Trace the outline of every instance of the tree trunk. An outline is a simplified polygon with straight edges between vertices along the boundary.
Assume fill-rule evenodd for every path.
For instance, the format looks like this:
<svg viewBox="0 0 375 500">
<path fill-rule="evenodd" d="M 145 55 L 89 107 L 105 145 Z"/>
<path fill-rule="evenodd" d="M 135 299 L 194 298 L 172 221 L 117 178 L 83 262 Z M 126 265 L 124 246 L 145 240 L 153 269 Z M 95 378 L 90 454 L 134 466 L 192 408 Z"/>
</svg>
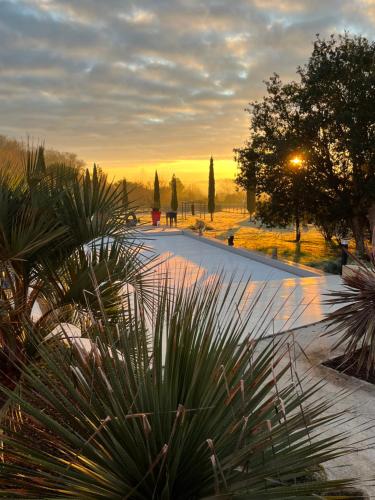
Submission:
<svg viewBox="0 0 375 500">
<path fill-rule="evenodd" d="M 298 214 L 296 217 L 295 227 L 296 225 L 296 237 L 295 241 L 298 243 L 300 242 L 301 238 L 300 220 Z"/>
<path fill-rule="evenodd" d="M 211 223 L 213 220 L 213 213 L 210 214 L 211 218 Z"/>
<path fill-rule="evenodd" d="M 364 222 L 360 216 L 356 216 L 352 218 L 352 228 L 353 234 L 356 244 L 356 253 L 359 257 L 363 257 L 365 254 L 365 235 L 364 237 L 365 227 Z"/>
</svg>

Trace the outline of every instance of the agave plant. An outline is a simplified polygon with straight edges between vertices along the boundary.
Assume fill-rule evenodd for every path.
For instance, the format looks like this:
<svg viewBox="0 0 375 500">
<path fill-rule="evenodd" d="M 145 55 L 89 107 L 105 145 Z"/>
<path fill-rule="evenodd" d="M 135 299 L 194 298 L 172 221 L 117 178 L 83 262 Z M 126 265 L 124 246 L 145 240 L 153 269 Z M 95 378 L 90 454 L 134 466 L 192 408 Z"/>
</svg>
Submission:
<svg viewBox="0 0 375 500">
<path fill-rule="evenodd" d="M 327 413 L 333 404 L 321 398 L 318 392 L 320 384 L 302 390 L 288 376 L 292 367 L 286 360 L 286 342 L 282 337 L 258 349 L 248 330 L 248 316 L 240 320 L 232 311 L 232 290 L 224 289 L 220 277 L 208 283 L 189 288 L 164 286 L 156 296 L 150 322 L 145 321 L 137 302 L 130 307 L 133 316 L 115 325 L 104 316 L 83 333 L 92 343 L 91 355 L 84 355 L 71 344 L 67 335 L 64 342 L 53 340 L 39 344 L 45 333 L 32 337 L 39 347 L 40 359 L 22 366 L 22 390 L 12 392 L 4 386 L 0 390 L 21 408 L 24 423 L 16 433 L 8 422 L 3 422 L 3 461 L 0 465 L 0 496 L 9 498 L 80 499 L 187 499 L 210 498 L 267 499 L 346 498 L 327 493 L 350 481 L 313 480 L 314 472 L 325 462 L 345 453 L 341 443 L 342 436 L 325 434 L 327 427 L 335 425 L 341 416 Z"/>
<path fill-rule="evenodd" d="M 121 186 L 113 185 L 95 166 L 92 174 L 63 165 L 57 165 L 47 168 L 44 161 L 43 147 L 27 151 L 23 165 L 3 165 L 0 171 L 0 369 L 4 377 L 15 368 L 12 359 L 22 359 L 28 356 L 33 348 L 28 343 L 28 331 L 25 326 L 40 328 L 42 323 L 53 329 L 60 319 L 71 320 L 77 310 L 84 311 L 90 310 L 90 317 L 102 313 L 103 307 L 114 316 L 121 309 L 124 298 L 122 287 L 127 283 L 131 283 L 143 298 L 147 297 L 147 291 L 150 286 L 141 256 L 141 247 L 133 242 L 134 238 L 127 229 L 125 224 L 128 207 L 124 207 Z M 95 291 L 99 287 L 104 299 L 99 308 Z"/>
<path fill-rule="evenodd" d="M 364 370 L 367 376 L 375 374 L 375 311 L 374 307 L 375 301 L 375 263 L 372 259 L 371 267 L 363 266 L 355 257 L 351 256 L 359 265 L 357 270 L 343 277 L 345 289 L 331 292 L 327 304 L 343 306 L 329 313 L 327 320 L 329 325 L 327 334 L 337 336 L 333 349 L 344 348 L 343 364 L 348 364 L 359 373 Z"/>
</svg>

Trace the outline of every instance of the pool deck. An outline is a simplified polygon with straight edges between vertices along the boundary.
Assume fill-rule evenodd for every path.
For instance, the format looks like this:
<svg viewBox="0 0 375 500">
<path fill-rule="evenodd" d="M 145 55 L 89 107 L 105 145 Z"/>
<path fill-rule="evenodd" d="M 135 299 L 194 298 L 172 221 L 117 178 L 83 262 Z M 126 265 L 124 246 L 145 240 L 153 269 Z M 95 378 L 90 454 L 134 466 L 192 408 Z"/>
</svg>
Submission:
<svg viewBox="0 0 375 500">
<path fill-rule="evenodd" d="M 168 276 L 177 280 L 184 279 L 184 286 L 191 286 L 198 281 L 204 281 L 219 274 L 223 275 L 224 285 L 232 281 L 235 290 L 236 285 L 243 289 L 243 294 L 236 304 L 236 309 L 242 316 L 253 306 L 253 311 L 249 326 L 255 337 L 275 334 L 296 329 L 322 321 L 332 308 L 324 302 L 327 292 L 343 288 L 341 276 L 324 274 L 311 268 L 273 260 L 256 252 L 249 252 L 245 250 L 227 247 L 216 240 L 200 237 L 178 229 L 157 229 L 142 232 L 141 237 L 151 252 L 159 256 L 161 274 L 168 269 Z M 237 291 L 239 298 L 241 293 Z"/>
</svg>

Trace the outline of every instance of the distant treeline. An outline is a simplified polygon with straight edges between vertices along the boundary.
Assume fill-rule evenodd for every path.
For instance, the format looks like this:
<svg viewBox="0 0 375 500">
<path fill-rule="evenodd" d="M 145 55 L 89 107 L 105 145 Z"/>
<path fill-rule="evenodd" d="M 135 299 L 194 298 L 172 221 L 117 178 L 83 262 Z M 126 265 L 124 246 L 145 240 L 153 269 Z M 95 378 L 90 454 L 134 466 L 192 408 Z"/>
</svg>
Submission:
<svg viewBox="0 0 375 500">
<path fill-rule="evenodd" d="M 139 207 L 151 208 L 153 204 L 153 186 L 151 182 L 145 183 L 127 181 L 129 203 Z M 226 205 L 241 206 L 244 204 L 245 195 L 243 191 L 237 191 L 233 180 L 228 179 L 217 180 L 218 188 L 216 198 L 217 203 Z M 207 203 L 207 192 L 202 190 L 199 186 L 193 184 L 185 185 L 177 177 L 177 192 L 179 201 L 190 201 Z M 170 184 L 160 179 L 160 188 L 161 208 L 167 208 L 170 206 L 171 196 L 171 188 Z"/>
<path fill-rule="evenodd" d="M 31 140 L 29 144 L 26 141 L 25 143 L 0 135 L 0 167 L 4 168 L 11 165 L 13 166 L 22 164 L 22 158 L 24 155 L 26 148 L 34 146 Z M 46 149 L 44 152 L 45 161 L 47 166 L 54 164 L 64 164 L 75 167 L 78 169 L 82 169 L 85 165 L 84 161 L 78 158 L 76 154 L 68 152 L 62 152 L 51 149 Z M 39 144 L 34 144 L 35 146 Z"/>
<path fill-rule="evenodd" d="M 27 141 L 25 143 L 0 135 L 0 168 L 10 168 L 22 164 L 22 158 L 28 146 Z M 153 185 L 151 180 L 146 183 L 127 181 L 128 196 L 130 204 L 136 207 L 147 208 L 151 208 L 153 204 Z M 244 195 L 243 191 L 238 191 L 233 181 L 229 179 L 222 179 L 217 181 L 217 193 L 216 198 L 218 203 L 230 205 L 236 205 L 241 206 L 244 202 Z M 46 166 L 57 164 L 66 164 L 74 167 L 78 169 L 82 169 L 86 166 L 84 161 L 78 158 L 76 154 L 68 152 L 62 152 L 47 148 L 44 152 Z M 188 185 L 184 185 L 178 177 L 177 180 L 177 189 L 178 199 L 182 201 L 198 201 L 207 202 L 207 190 L 203 191 L 198 185 L 192 183 Z M 168 208 L 170 204 L 171 194 L 171 190 L 170 183 L 160 179 L 160 186 L 161 204 L 162 208 Z"/>
</svg>

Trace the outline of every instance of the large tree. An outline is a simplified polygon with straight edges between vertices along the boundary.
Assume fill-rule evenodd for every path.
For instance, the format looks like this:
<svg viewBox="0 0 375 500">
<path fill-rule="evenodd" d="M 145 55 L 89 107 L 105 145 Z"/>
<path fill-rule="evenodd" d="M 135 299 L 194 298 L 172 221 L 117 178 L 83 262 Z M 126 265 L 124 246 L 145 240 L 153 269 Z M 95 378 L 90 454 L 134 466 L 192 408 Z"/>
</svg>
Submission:
<svg viewBox="0 0 375 500">
<path fill-rule="evenodd" d="M 160 191 L 159 180 L 157 171 L 155 171 L 154 186 L 153 206 L 154 209 L 160 210 L 161 205 L 160 196 Z"/>
<path fill-rule="evenodd" d="M 319 166 L 319 174 L 327 190 L 334 190 L 335 197 L 344 206 L 344 216 L 348 218 L 360 254 L 364 253 L 364 239 L 368 225 L 367 216 L 375 199 L 375 44 L 360 36 L 352 37 L 346 34 L 337 38 L 333 36 L 328 40 L 316 39 L 312 55 L 307 65 L 299 69 L 301 80 L 301 112 L 305 115 L 309 133 L 314 139 L 313 155 L 326 156 L 326 162 L 314 162 L 314 166 Z"/>
<path fill-rule="evenodd" d="M 214 166 L 214 161 L 212 155 L 210 159 L 209 172 L 208 193 L 208 213 L 209 211 L 211 217 L 211 221 L 213 221 L 213 215 L 215 211 L 215 187 Z"/>
<path fill-rule="evenodd" d="M 258 193 L 266 193 L 274 210 L 267 212 L 275 224 L 282 214 L 290 221 L 295 210 L 289 208 L 298 200 L 300 214 L 302 208 L 328 235 L 334 224 L 350 227 L 356 242 L 358 253 L 363 254 L 368 221 L 367 216 L 375 200 L 375 100 L 374 96 L 375 80 L 375 45 L 362 37 L 351 37 L 347 35 L 336 37 L 332 36 L 328 41 L 317 38 L 309 63 L 297 70 L 301 81 L 283 84 L 276 74 L 267 82 L 267 96 L 260 102 L 251 103 L 249 110 L 251 117 L 251 136 L 245 147 L 240 150 L 244 157 L 249 152 L 255 155 Z M 288 183 L 295 186 L 294 194 L 285 192 L 285 178 L 291 179 L 288 171 L 293 154 L 303 157 L 304 176 L 296 183 Z M 304 194 L 298 198 L 298 191 Z"/>
<path fill-rule="evenodd" d="M 301 149 L 302 136 L 299 127 L 300 115 L 294 104 L 298 88 L 296 84 L 283 85 L 279 78 L 275 74 L 267 84 L 267 97 L 260 102 L 253 103 L 249 109 L 251 116 L 251 137 L 244 148 L 236 150 L 236 158 L 240 167 L 236 182 L 246 190 L 255 185 L 259 199 L 257 206 L 257 215 L 266 226 L 273 227 L 278 226 L 285 227 L 290 224 L 295 224 L 296 232 L 296 241 L 300 242 L 301 234 L 300 228 L 302 221 L 306 219 L 309 197 L 306 192 L 306 184 L 313 180 L 307 175 L 308 159 Z"/>
</svg>

